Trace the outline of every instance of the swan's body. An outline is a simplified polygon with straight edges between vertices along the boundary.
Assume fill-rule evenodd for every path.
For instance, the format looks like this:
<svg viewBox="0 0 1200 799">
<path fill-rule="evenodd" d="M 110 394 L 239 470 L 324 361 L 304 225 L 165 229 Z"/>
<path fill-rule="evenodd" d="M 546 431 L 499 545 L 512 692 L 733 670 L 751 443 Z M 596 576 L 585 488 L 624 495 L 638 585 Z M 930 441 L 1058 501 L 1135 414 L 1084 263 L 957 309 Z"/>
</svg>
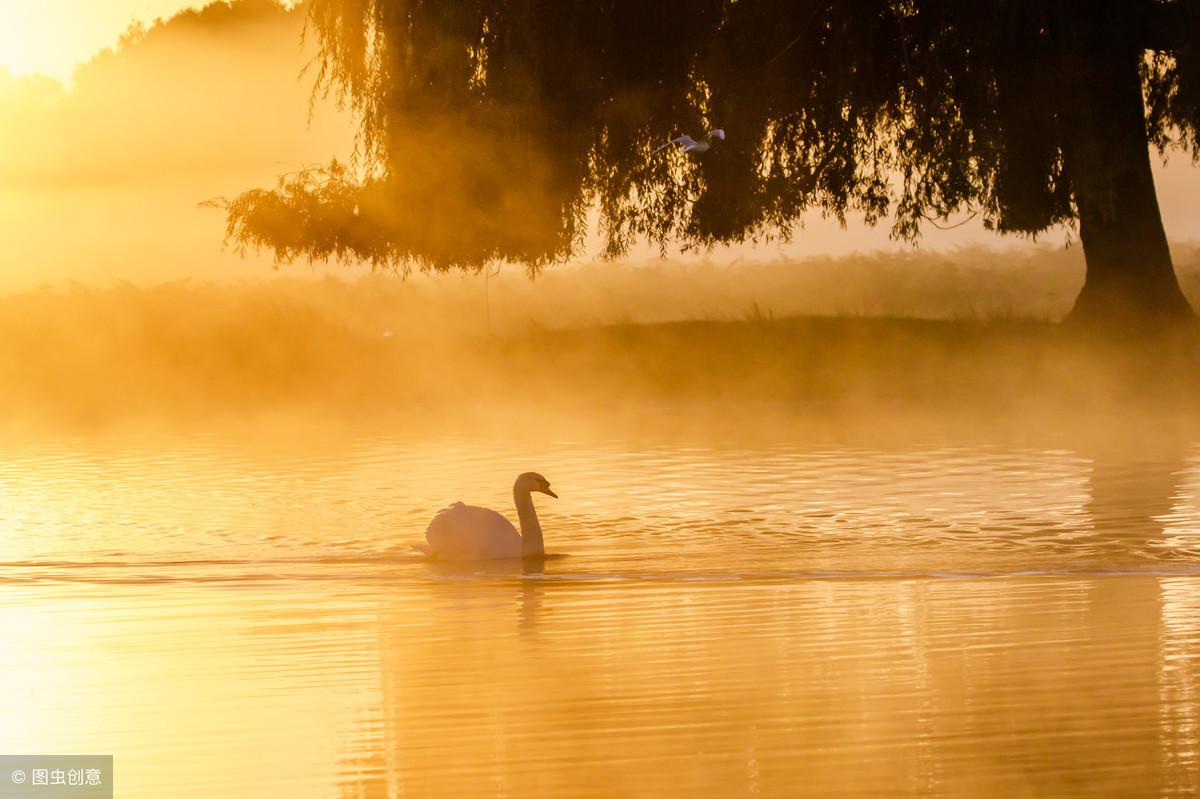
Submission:
<svg viewBox="0 0 1200 799">
<path fill-rule="evenodd" d="M 430 555 L 442 560 L 464 560 L 510 558 L 522 557 L 522 536 L 509 520 L 494 510 L 456 502 L 437 513 L 426 529 L 426 537 Z"/>
<path fill-rule="evenodd" d="M 534 557 L 544 556 L 544 545 L 541 529 L 530 493 L 537 491 L 557 498 L 544 477 L 535 473 L 524 473 L 518 477 L 513 487 L 514 502 L 518 513 L 520 532 L 504 516 L 493 510 L 457 502 L 438 512 L 426 529 L 427 553 L 431 558 L 454 561 Z"/>
</svg>

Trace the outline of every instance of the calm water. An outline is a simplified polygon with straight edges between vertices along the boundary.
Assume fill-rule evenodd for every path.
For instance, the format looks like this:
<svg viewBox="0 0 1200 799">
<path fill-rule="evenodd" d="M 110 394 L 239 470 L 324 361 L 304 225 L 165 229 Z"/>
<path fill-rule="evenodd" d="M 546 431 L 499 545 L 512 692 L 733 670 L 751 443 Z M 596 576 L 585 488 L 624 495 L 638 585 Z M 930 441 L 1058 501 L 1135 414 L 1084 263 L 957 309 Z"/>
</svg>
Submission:
<svg viewBox="0 0 1200 799">
<path fill-rule="evenodd" d="M 302 431 L 270 440 L 231 436 L 5 439 L 0 469 L 0 752 L 114 753 L 120 797 L 701 796 L 731 795 L 1184 796 L 1200 787 L 1200 451 L 1184 446 L 1134 455 L 1060 446 L 914 444 L 884 448 L 827 441 L 756 443 L 542 441 L 530 444 Z M 501 564 L 479 573 L 430 565 L 408 550 L 436 509 L 458 498 L 513 514 L 508 486 L 527 468 L 545 472 L 562 498 L 538 501 L 549 551 L 568 554 L 537 569 Z"/>
</svg>

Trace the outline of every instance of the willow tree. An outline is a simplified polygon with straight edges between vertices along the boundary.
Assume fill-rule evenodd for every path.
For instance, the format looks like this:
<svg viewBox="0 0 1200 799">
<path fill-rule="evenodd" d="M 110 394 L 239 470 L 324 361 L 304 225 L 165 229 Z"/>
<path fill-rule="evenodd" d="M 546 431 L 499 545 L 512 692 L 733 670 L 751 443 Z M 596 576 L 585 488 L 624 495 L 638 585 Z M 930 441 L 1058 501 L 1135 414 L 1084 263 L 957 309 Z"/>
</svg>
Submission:
<svg viewBox="0 0 1200 799">
<path fill-rule="evenodd" d="M 1075 225 L 1086 256 L 1087 280 L 1072 315 L 1083 319 L 1153 321 L 1191 316 L 1174 273 L 1152 180 L 1150 148 L 1178 147 L 1200 158 L 1200 0 L 1006 0 L 972 3 L 953 0 L 692 0 L 684 4 L 619 0 L 310 0 L 310 28 L 320 39 L 317 87 L 347 100 L 362 122 L 357 161 L 285 176 L 273 190 L 250 190 L 228 204 L 230 237 L 243 246 L 272 247 L 280 259 L 334 258 L 425 269 L 477 268 L 496 260 L 524 263 L 533 271 L 578 252 L 589 219 L 597 219 L 607 255 L 620 255 L 636 240 L 700 246 L 791 234 L 807 213 L 860 214 L 871 224 L 887 221 L 896 237 L 915 240 L 924 225 L 975 214 L 998 233 L 1033 235 L 1059 224 Z M 670 136 L 721 126 L 728 138 L 701 158 L 657 148 Z"/>
</svg>

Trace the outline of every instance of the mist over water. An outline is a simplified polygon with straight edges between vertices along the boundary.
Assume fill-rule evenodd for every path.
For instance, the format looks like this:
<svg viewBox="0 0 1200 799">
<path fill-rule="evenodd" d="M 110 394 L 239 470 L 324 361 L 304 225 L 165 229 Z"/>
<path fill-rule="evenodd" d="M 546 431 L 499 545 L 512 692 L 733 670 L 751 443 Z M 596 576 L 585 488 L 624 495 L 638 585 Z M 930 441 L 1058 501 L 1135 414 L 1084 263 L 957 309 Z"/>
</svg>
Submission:
<svg viewBox="0 0 1200 799">
<path fill-rule="evenodd" d="M 983 269 L 969 272 L 952 257 L 915 263 L 882 257 L 813 264 L 575 268 L 529 284 L 525 277 L 273 281 L 238 285 L 191 283 L 31 291 L 0 300 L 0 372 L 7 386 L 0 440 L 1 703 L 18 723 L 0 726 L 2 751 L 113 751 L 123 797 L 498 796 L 729 795 L 960 796 L 1186 794 L 1198 774 L 1196 582 L 1200 575 L 1200 467 L 1192 372 L 1148 380 L 1138 355 L 1061 337 L 1050 323 L 1020 319 L 1016 307 L 1050 319 L 1069 293 L 1074 264 L 1051 252 L 1017 264 L 990 253 L 965 254 Z M 551 555 L 544 563 L 437 564 L 412 551 L 432 515 L 455 499 L 494 508 L 513 519 L 511 480 L 528 469 L 549 475 L 562 499 L 537 502 Z M 987 282 L 989 259 L 1034 283 L 1047 266 L 1059 291 L 1030 301 L 1006 281 Z M 852 306 L 861 317 L 792 317 L 800 311 L 834 314 Z"/>
<path fill-rule="evenodd" d="M 6 508 L 4 704 L 25 721 L 0 732 L 0 746 L 12 749 L 109 747 L 120 754 L 123 796 L 258 796 L 265 784 L 294 796 L 431 795 L 652 795 L 687 790 L 784 796 L 801 784 L 816 793 L 1005 795 L 1187 790 L 1195 780 L 1196 564 L 1200 549 L 1200 454 L 1193 445 L 1158 444 L 1133 453 L 1049 436 L 1036 445 L 916 438 L 880 447 L 853 435 L 779 436 L 769 442 L 698 436 L 576 438 L 395 435 L 369 427 L 324 431 L 309 424 L 274 435 L 193 434 L 6 441 L 0 488 Z M 437 566 L 409 551 L 434 509 L 457 497 L 509 512 L 511 475 L 535 466 L 553 475 L 562 499 L 538 502 L 550 552 L 568 556 L 539 565 Z M 179 765 L 195 767 L 181 784 Z"/>
<path fill-rule="evenodd" d="M 0 74 L 0 709 L 0 752 L 112 752 L 122 797 L 685 796 L 1188 796 L 1200 782 L 1200 375 L 1195 332 L 1149 342 L 1060 330 L 1084 277 L 1081 247 L 1002 240 L 969 225 L 900 251 L 880 232 L 816 219 L 791 242 L 603 263 L 582 259 L 530 277 L 512 264 L 483 273 L 407 276 L 321 264 L 271 272 L 269 256 L 220 251 L 223 214 L 198 202 L 273 183 L 277 175 L 354 152 L 353 120 L 324 98 L 295 76 L 315 52 L 298 41 L 304 12 L 256 0 L 182 16 L 137 32 L 81 68 L 72 86 Z M 561 499 L 537 498 L 549 560 L 450 565 L 414 552 L 435 512 L 456 500 L 493 508 L 514 521 L 512 479 L 531 469 L 547 475 Z M 1194 170 L 1177 163 L 1156 173 L 1180 283 L 1200 305 Z"/>
</svg>

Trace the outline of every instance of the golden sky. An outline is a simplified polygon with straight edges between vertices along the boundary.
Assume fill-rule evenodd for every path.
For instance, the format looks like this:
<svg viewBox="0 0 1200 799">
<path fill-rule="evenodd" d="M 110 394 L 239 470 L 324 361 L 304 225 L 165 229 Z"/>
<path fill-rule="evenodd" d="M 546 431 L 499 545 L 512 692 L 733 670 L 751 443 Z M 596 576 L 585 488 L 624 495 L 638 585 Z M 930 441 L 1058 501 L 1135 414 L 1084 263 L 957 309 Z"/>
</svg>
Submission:
<svg viewBox="0 0 1200 799">
<path fill-rule="evenodd" d="M 15 75 L 43 73 L 67 83 L 77 64 L 87 61 L 99 50 L 114 45 L 122 32 L 135 20 L 148 23 L 159 17 L 168 17 L 184 8 L 203 4 L 186 0 L 0 0 L 0 66 Z"/>
</svg>

